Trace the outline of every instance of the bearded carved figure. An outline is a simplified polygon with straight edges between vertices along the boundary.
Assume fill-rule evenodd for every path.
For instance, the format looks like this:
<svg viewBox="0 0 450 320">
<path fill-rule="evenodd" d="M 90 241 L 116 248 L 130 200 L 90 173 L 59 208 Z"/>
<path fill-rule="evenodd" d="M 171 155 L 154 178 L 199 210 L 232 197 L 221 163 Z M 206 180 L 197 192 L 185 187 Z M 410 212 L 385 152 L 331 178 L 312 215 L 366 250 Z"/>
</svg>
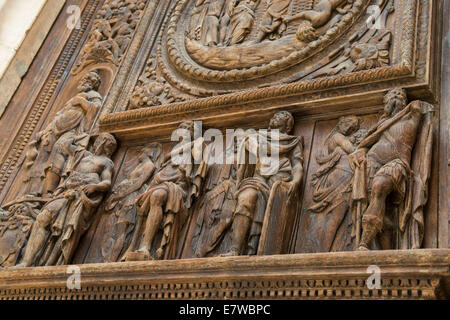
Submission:
<svg viewBox="0 0 450 320">
<path fill-rule="evenodd" d="M 78 87 L 78 93 L 66 103 L 64 107 L 58 112 L 50 123 L 45 128 L 36 135 L 36 139 L 31 142 L 26 157 L 26 163 L 27 173 L 25 194 L 32 194 L 37 196 L 46 195 L 53 192 L 57 188 L 63 177 L 68 157 L 68 153 L 64 148 L 68 141 L 76 142 L 82 147 L 86 147 L 88 140 L 88 133 L 102 104 L 102 97 L 98 92 L 101 81 L 101 79 L 97 71 L 91 71 L 82 78 Z"/>
<path fill-rule="evenodd" d="M 202 183 L 205 177 L 206 164 L 202 159 L 203 138 L 193 139 L 195 128 L 193 121 L 186 121 L 179 124 L 180 133 L 183 137 L 188 138 L 166 155 L 160 168 L 155 174 L 147 190 L 136 198 L 136 205 L 138 209 L 138 221 L 129 248 L 121 260 L 174 259 L 176 255 L 177 237 L 185 223 L 193 200 L 199 196 Z M 162 230 L 161 240 L 157 249 L 155 249 L 157 233 Z"/>
<path fill-rule="evenodd" d="M 377 124 L 369 130 L 366 136 L 353 153 L 349 157 L 349 163 L 354 172 L 354 177 L 352 198 L 355 203 L 356 229 L 356 242 L 359 250 L 378 249 L 416 249 L 421 248 L 424 234 L 424 220 L 423 211 L 428 199 L 428 184 L 430 176 L 433 138 L 433 126 L 432 122 L 433 106 L 423 101 L 414 101 L 408 104 L 405 90 L 397 88 L 387 92 L 384 100 L 385 104 L 384 113 Z"/>
<path fill-rule="evenodd" d="M 55 192 L 52 198 L 42 208 L 36 218 L 22 261 L 17 267 L 28 267 L 34 265 L 54 265 L 69 264 L 78 245 L 80 238 L 90 227 L 93 216 L 101 202 L 105 193 L 110 190 L 113 173 L 114 165 L 110 158 L 115 151 L 117 146 L 116 140 L 112 135 L 104 133 L 98 136 L 93 147 L 93 152 L 78 148 L 78 146 L 73 144 L 67 147 L 72 158 L 69 176 Z"/>
<path fill-rule="evenodd" d="M 294 118 L 289 112 L 283 111 L 274 115 L 270 121 L 269 131 L 246 135 L 242 141 L 238 151 L 240 162 L 237 171 L 236 191 L 234 195 L 236 204 L 233 213 L 231 249 L 225 255 L 230 256 L 246 254 L 254 255 L 262 251 L 265 244 L 260 245 L 260 237 L 263 233 L 264 225 L 268 225 L 265 220 L 269 221 L 271 215 L 276 216 L 275 212 L 284 211 L 285 216 L 289 216 L 288 211 L 295 210 L 294 199 L 299 189 L 303 176 L 303 139 L 296 136 L 290 135 L 294 125 Z M 272 157 L 275 149 L 278 154 L 278 158 Z M 251 163 L 251 158 L 256 159 L 256 164 Z M 267 151 L 261 153 L 261 147 Z M 283 203 L 288 205 L 283 208 Z M 273 135 L 274 130 L 278 134 Z M 258 147 L 253 146 L 257 143 Z M 259 150 L 258 154 L 254 153 Z"/>
</svg>

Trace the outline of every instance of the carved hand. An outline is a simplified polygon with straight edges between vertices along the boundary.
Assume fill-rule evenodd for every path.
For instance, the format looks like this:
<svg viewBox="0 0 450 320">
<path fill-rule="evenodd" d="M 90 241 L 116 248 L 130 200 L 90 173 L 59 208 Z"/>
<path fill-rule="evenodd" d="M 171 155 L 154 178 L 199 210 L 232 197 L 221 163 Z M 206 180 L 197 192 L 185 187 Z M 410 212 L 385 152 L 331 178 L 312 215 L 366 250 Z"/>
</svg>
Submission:
<svg viewBox="0 0 450 320">
<path fill-rule="evenodd" d="M 98 190 L 98 186 L 94 184 L 90 184 L 83 187 L 83 192 L 87 195 L 89 196 L 90 195 L 94 193 Z"/>
<path fill-rule="evenodd" d="M 359 149 L 349 155 L 349 163 L 352 170 L 356 170 L 355 169 L 360 167 L 360 165 L 366 161 L 366 151 L 362 149 Z"/>
<path fill-rule="evenodd" d="M 142 194 L 141 194 L 136 198 L 135 202 L 136 206 L 140 207 L 141 206 L 142 206 L 144 199 L 147 195 L 147 192 L 146 192 Z"/>
<path fill-rule="evenodd" d="M 71 99 L 72 106 L 73 105 L 78 105 L 85 106 L 89 103 L 88 100 L 80 96 L 77 96 Z"/>
<path fill-rule="evenodd" d="M 284 16 L 282 17 L 282 21 L 286 24 L 290 23 L 292 20 L 292 16 L 286 15 L 288 16 Z"/>
<path fill-rule="evenodd" d="M 72 190 L 68 190 L 64 195 L 64 199 L 65 198 L 69 200 L 71 200 L 75 198 L 76 194 L 76 192 Z"/>
</svg>

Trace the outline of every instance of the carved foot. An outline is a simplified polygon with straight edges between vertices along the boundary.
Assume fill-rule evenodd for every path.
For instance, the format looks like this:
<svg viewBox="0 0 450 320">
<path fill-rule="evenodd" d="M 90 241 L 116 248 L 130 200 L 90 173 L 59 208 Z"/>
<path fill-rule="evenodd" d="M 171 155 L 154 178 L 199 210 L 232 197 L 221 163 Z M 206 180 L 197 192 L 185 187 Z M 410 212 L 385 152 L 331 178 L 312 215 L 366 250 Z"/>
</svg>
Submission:
<svg viewBox="0 0 450 320">
<path fill-rule="evenodd" d="M 344 15 L 349 12 L 349 9 L 340 8 L 336 8 L 336 10 L 339 14 Z"/>
<path fill-rule="evenodd" d="M 121 256 L 120 262 L 123 262 L 130 261 L 128 257 L 129 257 L 129 255 L 133 252 L 129 251 L 126 251 L 122 257 Z"/>
<path fill-rule="evenodd" d="M 143 254 L 150 255 L 150 253 L 148 249 L 144 248 L 139 248 L 141 249 L 137 250 L 137 252 Z"/>
<path fill-rule="evenodd" d="M 17 269 L 29 267 L 24 263 L 21 263 L 14 266 L 8 268 L 10 269 Z"/>
<path fill-rule="evenodd" d="M 125 256 L 124 257 L 125 261 L 129 262 L 130 261 L 144 261 L 153 260 L 153 259 L 148 251 L 149 250 L 137 250 L 139 251 L 134 251 L 130 252 Z"/>
<path fill-rule="evenodd" d="M 162 248 L 158 248 L 160 249 L 157 249 L 156 254 L 155 252 L 156 258 L 157 260 L 161 260 L 162 259 L 164 254 L 164 250 Z"/>
<path fill-rule="evenodd" d="M 358 251 L 370 251 L 370 249 L 366 246 L 364 245 L 360 245 L 358 249 Z"/>
<path fill-rule="evenodd" d="M 231 249 L 230 251 L 224 254 L 221 254 L 220 257 L 238 256 L 239 256 L 239 253 L 237 249 Z"/>
</svg>

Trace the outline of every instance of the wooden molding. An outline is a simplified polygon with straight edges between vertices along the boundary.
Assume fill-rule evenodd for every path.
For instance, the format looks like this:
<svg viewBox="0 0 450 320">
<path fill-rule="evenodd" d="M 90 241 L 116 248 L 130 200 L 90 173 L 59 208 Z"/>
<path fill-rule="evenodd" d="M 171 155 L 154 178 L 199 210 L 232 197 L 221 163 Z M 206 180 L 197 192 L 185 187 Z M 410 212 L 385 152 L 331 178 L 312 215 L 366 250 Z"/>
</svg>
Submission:
<svg viewBox="0 0 450 320">
<path fill-rule="evenodd" d="M 384 251 L 327 253 L 266 256 L 195 259 L 80 265 L 81 277 L 81 290 L 69 290 L 66 285 L 68 277 L 67 266 L 30 268 L 0 271 L 0 300 L 17 299 L 59 299 L 237 299 L 444 299 L 448 299 L 450 292 L 450 250 L 416 250 L 412 251 Z M 381 273 L 381 289 L 370 290 L 365 284 L 371 273 L 366 270 L 371 265 L 379 266 Z"/>
</svg>

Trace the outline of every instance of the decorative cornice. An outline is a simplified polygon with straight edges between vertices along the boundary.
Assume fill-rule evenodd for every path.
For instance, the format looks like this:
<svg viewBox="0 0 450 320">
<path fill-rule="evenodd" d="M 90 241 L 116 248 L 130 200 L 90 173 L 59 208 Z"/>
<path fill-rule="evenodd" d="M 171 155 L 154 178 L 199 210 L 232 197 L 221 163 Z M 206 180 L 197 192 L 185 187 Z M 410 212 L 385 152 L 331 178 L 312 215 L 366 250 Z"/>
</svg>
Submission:
<svg viewBox="0 0 450 320">
<path fill-rule="evenodd" d="M 233 257 L 101 264 L 80 265 L 81 290 L 69 290 L 66 285 L 68 277 L 67 266 L 30 268 L 0 271 L 0 299 L 179 299 L 252 299 L 256 298 L 275 299 L 344 299 L 348 298 L 371 299 L 428 299 L 449 298 L 450 250 L 429 250 L 350 252 L 243 257 Z M 366 282 L 370 274 L 366 269 L 373 265 L 379 267 L 381 272 L 381 289 L 368 290 Z"/>
</svg>

